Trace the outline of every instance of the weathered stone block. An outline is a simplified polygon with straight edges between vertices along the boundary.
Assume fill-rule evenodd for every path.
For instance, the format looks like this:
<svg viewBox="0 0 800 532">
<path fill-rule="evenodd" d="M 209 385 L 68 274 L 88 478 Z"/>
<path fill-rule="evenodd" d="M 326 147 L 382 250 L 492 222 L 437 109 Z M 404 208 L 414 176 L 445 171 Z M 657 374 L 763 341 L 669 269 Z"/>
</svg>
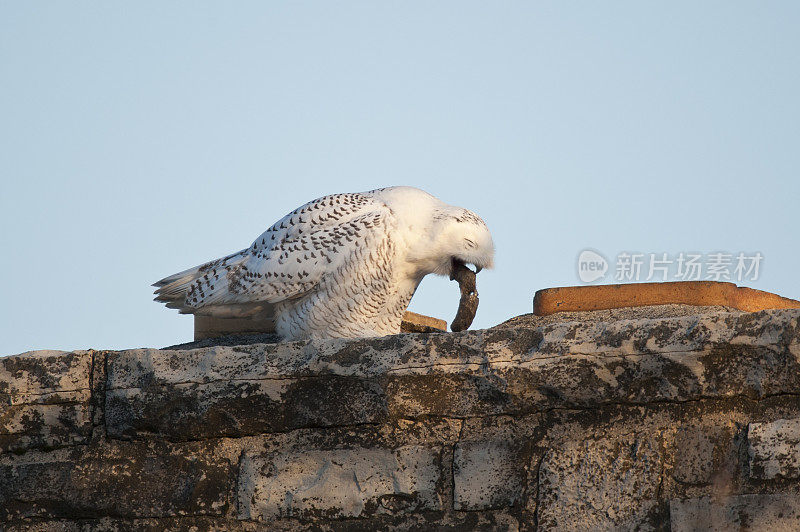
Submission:
<svg viewBox="0 0 800 532">
<path fill-rule="evenodd" d="M 90 402 L 90 378 L 92 355 L 87 352 L 37 351 L 0 359 L 0 451 L 22 451 L 32 448 L 48 448 L 84 443 L 91 433 Z"/>
<path fill-rule="evenodd" d="M 561 447 L 548 450 L 540 466 L 539 503 L 538 513 L 540 526 L 548 530 L 585 530 L 634 529 L 643 525 L 657 506 L 657 491 L 661 478 L 662 459 L 658 436 L 630 434 L 605 439 L 566 443 Z"/>
<path fill-rule="evenodd" d="M 666 319 L 635 319 L 592 323 L 577 321 L 551 323 L 535 329 L 493 329 L 443 340 L 434 335 L 424 341 L 409 343 L 413 351 L 379 357 L 371 350 L 370 368 L 378 361 L 387 371 L 386 393 L 390 412 L 411 415 L 455 415 L 460 417 L 529 413 L 554 408 L 594 407 L 607 403 L 647 404 L 657 401 L 683 401 L 711 397 L 762 397 L 800 388 L 800 362 L 794 351 L 800 352 L 797 322 L 800 310 L 769 313 L 683 316 Z M 422 354 L 427 354 L 427 363 L 420 360 Z"/>
<path fill-rule="evenodd" d="M 386 393 L 389 411 L 393 417 L 452 416 L 464 417 L 502 414 L 520 409 L 518 398 L 508 392 L 506 379 L 497 372 L 477 374 L 472 374 L 474 368 L 462 367 L 463 373 L 450 373 L 450 367 L 444 371 L 427 374 L 390 375 L 385 379 Z"/>
<path fill-rule="evenodd" d="M 363 517 L 378 513 L 433 510 L 442 508 L 437 488 L 441 474 L 439 450 L 418 446 L 405 446 L 394 450 L 373 448 L 355 448 L 283 453 L 270 456 L 245 455 L 240 466 L 238 493 L 240 519 L 269 520 L 280 517 L 298 517 L 302 518 L 325 517 L 330 518 Z"/>
<path fill-rule="evenodd" d="M 676 532 L 705 530 L 734 532 L 743 530 L 758 531 L 793 531 L 800 530 L 800 497 L 794 494 L 749 494 L 729 497 L 718 500 L 706 497 L 684 500 L 673 500 L 670 504 L 670 518 L 672 531 Z"/>
<path fill-rule="evenodd" d="M 512 506 L 520 500 L 525 488 L 528 465 L 518 446 L 502 441 L 460 442 L 454 449 L 454 509 L 459 510 L 484 510 Z"/>
<path fill-rule="evenodd" d="M 0 520 L 27 518 L 90 518 L 100 516 L 134 517 L 188 515 L 192 514 L 221 515 L 229 505 L 235 480 L 232 468 L 228 462 L 210 460 L 201 455 L 170 454 L 165 448 L 158 452 L 150 446 L 126 443 L 122 446 L 95 449 L 89 454 L 62 455 L 55 460 L 0 466 Z"/>
<path fill-rule="evenodd" d="M 108 435 L 115 438 L 130 438 L 155 433 L 175 441 L 227 436 L 236 436 L 285 431 L 302 427 L 341 426 L 378 422 L 386 418 L 386 409 L 381 389 L 377 384 L 357 379 L 342 377 L 311 378 L 152 385 L 142 389 L 108 389 L 106 396 L 106 419 Z"/>
<path fill-rule="evenodd" d="M 189 440 L 225 436 L 237 436 L 286 431 L 295 428 L 374 423 L 386 418 L 387 410 L 382 389 L 378 383 L 353 377 L 327 374 L 292 378 L 275 374 L 270 366 L 251 354 L 228 349 L 221 349 L 201 357 L 195 352 L 153 352 L 149 350 L 123 352 L 109 356 L 105 417 L 108 436 L 115 438 L 130 438 L 150 434 L 157 434 L 172 440 Z"/>
<path fill-rule="evenodd" d="M 748 452 L 750 460 L 750 476 L 757 479 L 794 478 L 800 477 L 800 418 L 782 419 L 765 423 L 751 423 L 748 427 Z"/>
<path fill-rule="evenodd" d="M 684 426 L 677 429 L 674 437 L 675 449 L 673 454 L 672 477 L 679 482 L 687 484 L 704 484 L 720 480 L 719 476 L 726 467 L 734 467 L 726 461 L 733 460 L 734 451 L 734 432 L 731 426 Z"/>
</svg>

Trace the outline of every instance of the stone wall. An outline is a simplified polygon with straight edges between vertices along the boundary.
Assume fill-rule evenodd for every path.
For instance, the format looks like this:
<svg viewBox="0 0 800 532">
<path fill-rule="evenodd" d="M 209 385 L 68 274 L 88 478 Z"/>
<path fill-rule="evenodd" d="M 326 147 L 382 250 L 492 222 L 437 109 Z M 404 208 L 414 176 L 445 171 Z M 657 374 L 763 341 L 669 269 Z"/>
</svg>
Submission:
<svg viewBox="0 0 800 532">
<path fill-rule="evenodd" d="M 0 521 L 4 530 L 213 529 L 244 530 L 423 530 L 432 528 L 517 530 L 656 529 L 800 529 L 800 310 L 749 312 L 668 309 L 648 312 L 570 314 L 541 319 L 526 316 L 492 329 L 452 334 L 408 334 L 369 340 L 223 346 L 161 350 L 36 352 L 0 359 Z"/>
</svg>

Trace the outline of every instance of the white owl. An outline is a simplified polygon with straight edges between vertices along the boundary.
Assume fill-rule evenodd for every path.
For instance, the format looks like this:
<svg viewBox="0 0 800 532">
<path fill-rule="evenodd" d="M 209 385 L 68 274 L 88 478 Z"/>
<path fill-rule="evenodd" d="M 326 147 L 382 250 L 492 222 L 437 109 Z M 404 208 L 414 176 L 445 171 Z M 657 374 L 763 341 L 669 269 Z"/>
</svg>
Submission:
<svg viewBox="0 0 800 532">
<path fill-rule="evenodd" d="M 446 204 L 424 191 L 410 187 L 391 187 L 360 193 L 334 194 L 309 202 L 285 216 L 264 232 L 247 249 L 165 278 L 154 284 L 156 300 L 182 312 L 220 317 L 247 317 L 269 310 L 274 313 L 276 332 L 285 339 L 380 336 L 399 333 L 403 315 L 421 280 L 428 274 L 450 275 L 456 264 L 471 264 L 479 271 L 493 266 L 494 244 L 485 222 L 471 211 Z"/>
</svg>

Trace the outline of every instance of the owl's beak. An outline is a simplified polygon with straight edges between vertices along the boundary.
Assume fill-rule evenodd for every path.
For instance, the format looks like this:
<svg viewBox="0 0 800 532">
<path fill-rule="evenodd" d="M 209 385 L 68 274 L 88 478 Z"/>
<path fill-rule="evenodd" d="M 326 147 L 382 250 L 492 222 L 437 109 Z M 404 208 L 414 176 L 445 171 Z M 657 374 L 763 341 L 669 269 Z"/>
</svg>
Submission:
<svg viewBox="0 0 800 532">
<path fill-rule="evenodd" d="M 466 264 L 472 265 L 475 269 L 473 273 L 476 274 L 480 272 L 483 268 L 471 263 L 466 263 L 462 260 L 452 256 L 451 261 L 451 280 L 453 280 L 452 273 L 457 269 L 459 265 L 462 266 L 466 266 Z M 472 271 L 471 269 L 467 268 L 468 270 Z"/>
</svg>

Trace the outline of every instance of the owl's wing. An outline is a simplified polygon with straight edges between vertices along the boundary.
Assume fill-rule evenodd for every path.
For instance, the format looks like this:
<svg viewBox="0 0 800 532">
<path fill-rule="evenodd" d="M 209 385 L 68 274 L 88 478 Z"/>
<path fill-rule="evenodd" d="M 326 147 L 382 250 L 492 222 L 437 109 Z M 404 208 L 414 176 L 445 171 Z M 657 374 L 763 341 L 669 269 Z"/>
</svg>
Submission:
<svg viewBox="0 0 800 532">
<path fill-rule="evenodd" d="M 174 275 L 156 283 L 156 299 L 184 313 L 204 313 L 220 307 L 256 305 L 263 302 L 274 303 L 302 296 L 313 290 L 324 276 L 333 274 L 349 262 L 378 247 L 388 237 L 393 218 L 391 212 L 382 201 L 360 194 L 335 194 L 307 203 L 281 219 L 257 238 L 249 248 L 223 258 Z"/>
</svg>

